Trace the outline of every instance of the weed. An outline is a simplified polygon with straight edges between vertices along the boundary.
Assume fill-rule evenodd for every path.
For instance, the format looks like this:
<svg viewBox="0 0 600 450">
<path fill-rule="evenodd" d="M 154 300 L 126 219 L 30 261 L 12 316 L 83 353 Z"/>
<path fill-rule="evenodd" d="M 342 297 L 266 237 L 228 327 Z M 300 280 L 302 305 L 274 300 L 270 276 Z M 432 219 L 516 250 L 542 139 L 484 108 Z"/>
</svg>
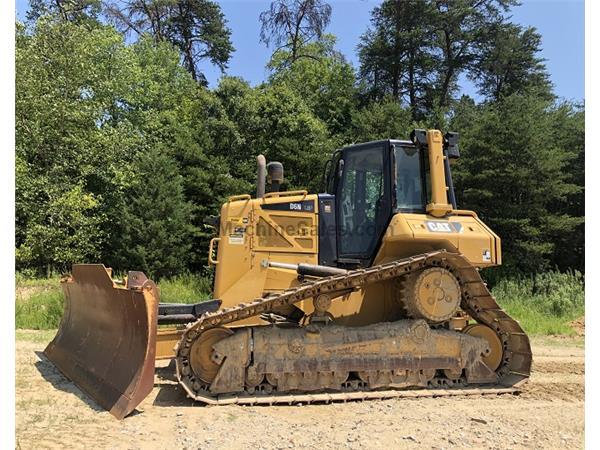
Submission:
<svg viewBox="0 0 600 450">
<path fill-rule="evenodd" d="M 38 330 L 55 329 L 59 327 L 63 311 L 63 295 L 60 285 L 59 278 L 41 279 L 34 279 L 17 274 L 16 279 L 16 291 L 15 320 L 17 329 L 34 329 Z M 187 274 L 160 281 L 159 285 L 161 296 L 159 301 L 167 303 L 193 303 L 208 299 L 211 295 L 211 279 Z M 27 336 L 20 336 L 28 341 Z"/>
<path fill-rule="evenodd" d="M 516 277 L 499 280 L 494 287 L 492 291 L 498 302 L 510 315 L 519 320 L 525 331 L 531 334 L 554 335 L 572 335 L 576 332 L 570 327 L 570 322 L 584 315 L 585 298 L 584 293 L 584 279 L 582 274 L 576 271 L 563 273 L 552 271 L 525 277 Z"/>
<path fill-rule="evenodd" d="M 194 303 L 211 298 L 212 287 L 210 278 L 197 276 L 190 274 L 184 274 L 168 279 L 164 279 L 159 282 L 160 294 L 161 302 L 170 303 Z"/>
<path fill-rule="evenodd" d="M 584 315 L 584 276 L 578 272 L 569 272 L 563 273 L 552 271 L 529 276 L 513 276 L 496 280 L 492 291 L 501 306 L 513 317 L 517 319 L 529 334 L 550 335 L 573 335 L 574 331 L 570 325 L 571 321 Z M 16 328 L 39 329 L 56 329 L 59 325 L 63 309 L 63 299 L 58 278 L 44 279 L 31 279 L 17 274 L 16 321 Z M 163 279 L 158 283 L 161 294 L 161 302 L 172 303 L 193 303 L 208 299 L 211 295 L 211 278 L 185 274 L 168 279 Z M 22 338 L 29 340 L 24 334 Z"/>
</svg>

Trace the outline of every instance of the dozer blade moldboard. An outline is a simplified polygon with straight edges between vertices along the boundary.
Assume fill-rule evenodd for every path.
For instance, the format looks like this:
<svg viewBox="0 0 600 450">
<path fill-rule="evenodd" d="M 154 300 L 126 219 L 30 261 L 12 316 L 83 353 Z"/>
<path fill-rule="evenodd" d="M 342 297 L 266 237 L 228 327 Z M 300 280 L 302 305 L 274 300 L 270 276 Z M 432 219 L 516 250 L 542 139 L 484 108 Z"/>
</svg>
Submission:
<svg viewBox="0 0 600 450">
<path fill-rule="evenodd" d="M 73 265 L 71 277 L 62 282 L 65 298 L 65 307 L 61 325 L 55 338 L 47 347 L 44 352 L 60 371 L 99 404 L 119 419 L 125 418 L 153 389 L 156 343 L 157 317 L 159 295 L 156 286 L 141 272 L 129 272 L 125 286 L 111 280 L 111 271 L 100 264 Z"/>
</svg>

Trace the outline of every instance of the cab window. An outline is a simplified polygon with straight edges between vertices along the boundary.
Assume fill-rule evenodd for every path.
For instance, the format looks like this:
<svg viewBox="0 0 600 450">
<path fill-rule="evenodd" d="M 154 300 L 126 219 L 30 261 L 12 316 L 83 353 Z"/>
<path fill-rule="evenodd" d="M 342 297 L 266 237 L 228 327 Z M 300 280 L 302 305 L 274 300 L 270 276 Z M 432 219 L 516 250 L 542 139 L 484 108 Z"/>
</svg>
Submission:
<svg viewBox="0 0 600 450">
<path fill-rule="evenodd" d="M 395 150 L 396 172 L 396 209 L 402 211 L 423 211 L 425 207 L 426 193 L 424 189 L 422 165 L 422 158 L 420 153 L 417 148 L 410 146 L 396 146 Z"/>
<path fill-rule="evenodd" d="M 386 214 L 386 205 L 384 167 L 384 146 L 347 151 L 344 157 L 343 173 L 341 178 L 339 202 L 341 224 L 339 245 L 341 255 L 352 255 L 369 258 L 379 238 L 381 218 Z"/>
</svg>

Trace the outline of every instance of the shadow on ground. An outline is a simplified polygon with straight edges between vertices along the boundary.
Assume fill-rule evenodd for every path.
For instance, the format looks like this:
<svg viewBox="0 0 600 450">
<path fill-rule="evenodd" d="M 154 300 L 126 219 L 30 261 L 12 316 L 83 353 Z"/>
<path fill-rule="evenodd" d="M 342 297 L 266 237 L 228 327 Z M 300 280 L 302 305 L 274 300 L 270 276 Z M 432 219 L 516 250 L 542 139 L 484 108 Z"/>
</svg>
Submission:
<svg viewBox="0 0 600 450">
<path fill-rule="evenodd" d="M 160 406 L 191 406 L 200 404 L 187 397 L 184 391 L 177 382 L 176 377 L 174 360 L 167 366 L 155 368 L 155 380 L 154 387 L 159 390 L 153 402 L 153 405 Z M 63 375 L 45 355 L 42 351 L 34 351 L 39 359 L 35 364 L 36 368 L 45 380 L 51 384 L 54 388 L 74 395 L 96 412 L 106 411 L 92 399 L 79 389 L 76 385 Z M 136 408 L 129 416 L 130 417 L 140 413 Z"/>
<path fill-rule="evenodd" d="M 192 399 L 188 398 L 182 387 L 178 383 L 176 377 L 174 360 L 172 360 L 168 366 L 158 367 L 155 368 L 155 382 L 154 386 L 159 389 L 158 393 L 153 403 L 154 405 L 163 406 L 192 406 L 196 403 Z"/>
<path fill-rule="evenodd" d="M 86 395 L 72 382 L 61 373 L 48 359 L 42 351 L 35 351 L 35 353 L 39 359 L 35 364 L 36 368 L 45 380 L 49 382 L 54 388 L 74 395 L 89 406 L 92 410 L 100 412 L 105 410 L 93 400 Z"/>
</svg>

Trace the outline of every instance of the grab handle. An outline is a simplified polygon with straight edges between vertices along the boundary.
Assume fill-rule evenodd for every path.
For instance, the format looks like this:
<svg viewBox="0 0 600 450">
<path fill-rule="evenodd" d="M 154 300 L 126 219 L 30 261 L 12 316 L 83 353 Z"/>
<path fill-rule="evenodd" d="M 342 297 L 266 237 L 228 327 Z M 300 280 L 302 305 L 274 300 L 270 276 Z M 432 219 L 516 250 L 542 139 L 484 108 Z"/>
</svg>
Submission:
<svg viewBox="0 0 600 450">
<path fill-rule="evenodd" d="M 220 238 L 216 237 L 210 240 L 208 252 L 208 261 L 209 265 L 216 265 L 218 264 L 218 260 L 213 258 L 214 248 L 214 243 L 220 241 Z"/>
</svg>

